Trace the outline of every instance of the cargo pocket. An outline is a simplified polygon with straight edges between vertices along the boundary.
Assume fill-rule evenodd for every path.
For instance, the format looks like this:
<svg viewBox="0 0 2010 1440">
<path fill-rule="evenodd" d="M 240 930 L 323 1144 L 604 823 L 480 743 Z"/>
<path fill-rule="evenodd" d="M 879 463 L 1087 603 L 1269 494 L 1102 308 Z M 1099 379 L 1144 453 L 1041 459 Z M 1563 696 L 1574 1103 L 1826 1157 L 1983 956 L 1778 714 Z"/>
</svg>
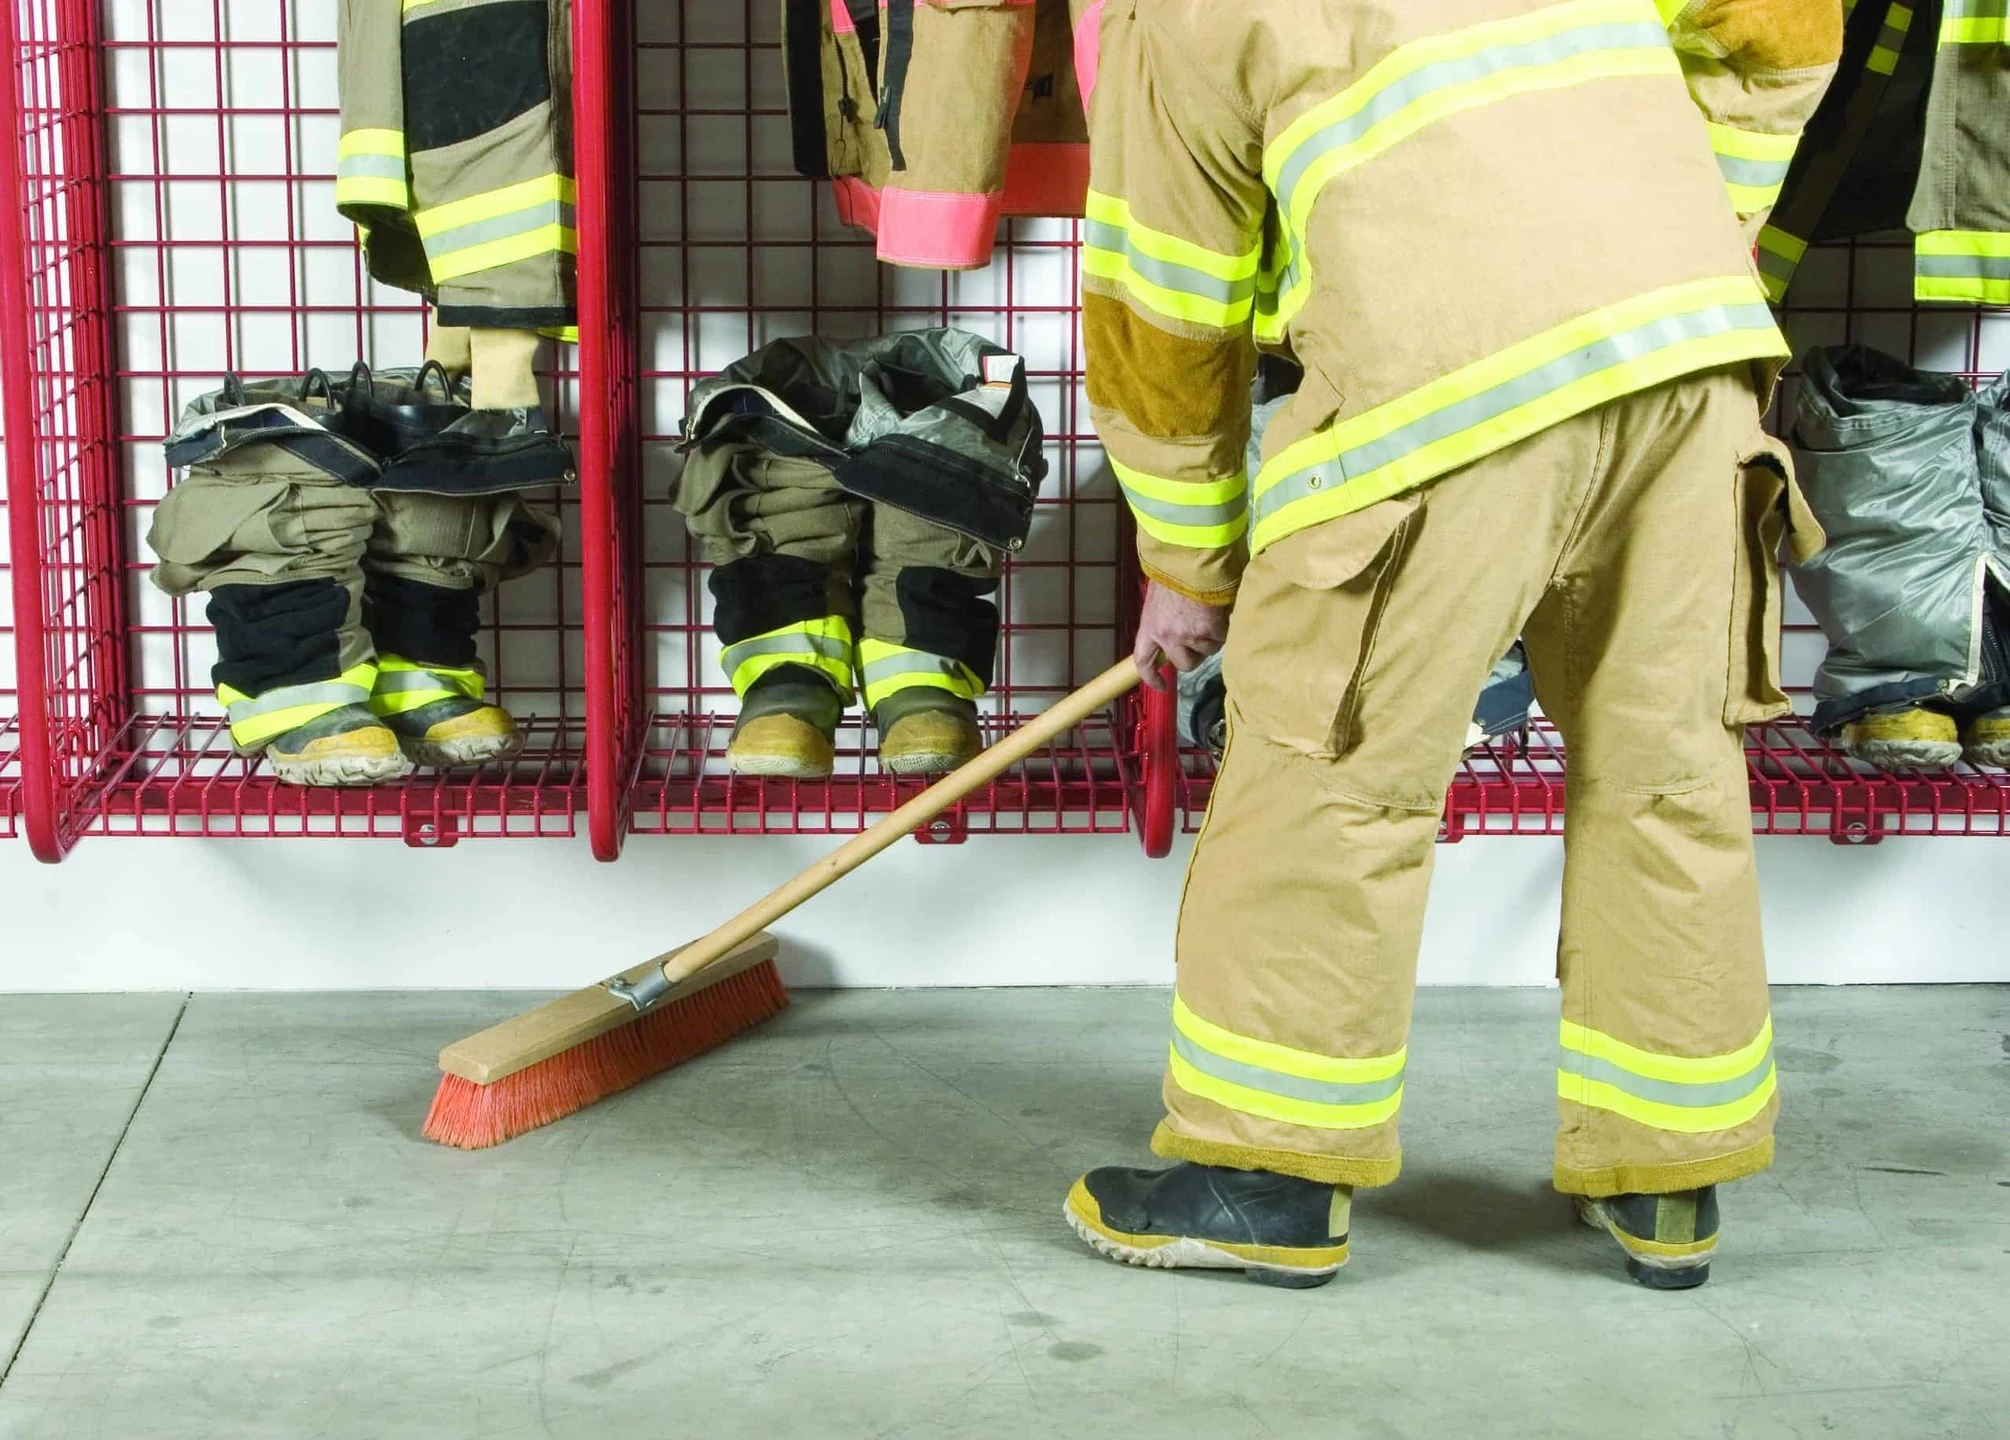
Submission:
<svg viewBox="0 0 2010 1440">
<path fill-rule="evenodd" d="M 1420 497 L 1413 491 L 1311 527 L 1272 544 L 1250 563 L 1238 595 L 1223 669 L 1237 728 L 1323 759 L 1347 753 L 1355 741 L 1359 688 Z"/>
<path fill-rule="evenodd" d="M 1730 625 L 1725 723 L 1736 726 L 1764 723 L 1791 713 L 1791 702 L 1782 689 L 1780 650 L 1785 588 L 1779 552 L 1789 542 L 1795 561 L 1804 562 L 1820 551 L 1826 541 L 1795 480 L 1790 450 L 1779 440 L 1761 433 L 1738 459 L 1735 481 L 1736 539 Z"/>
<path fill-rule="evenodd" d="M 287 480 L 233 482 L 196 472 L 170 491 L 155 508 L 146 542 L 160 561 L 152 574 L 156 586 L 170 595 L 182 595 L 206 588 L 211 576 L 225 569 L 277 574 L 286 567 L 289 552 L 279 547 L 276 531 L 286 526 L 285 518 L 277 513 L 290 505 L 293 487 Z"/>
</svg>

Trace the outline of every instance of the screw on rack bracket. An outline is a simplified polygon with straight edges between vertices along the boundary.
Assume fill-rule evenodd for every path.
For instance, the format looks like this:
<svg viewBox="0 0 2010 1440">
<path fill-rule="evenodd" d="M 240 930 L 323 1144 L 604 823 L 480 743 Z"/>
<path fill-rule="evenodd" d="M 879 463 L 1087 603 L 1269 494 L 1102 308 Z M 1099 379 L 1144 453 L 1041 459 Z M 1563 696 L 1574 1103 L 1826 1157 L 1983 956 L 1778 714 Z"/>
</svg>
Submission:
<svg viewBox="0 0 2010 1440">
<path fill-rule="evenodd" d="M 1869 846 L 1881 843 L 1887 832 L 1876 815 L 1867 811 L 1839 811 L 1833 815 L 1829 836 L 1831 843 L 1840 846 Z"/>
<path fill-rule="evenodd" d="M 434 813 L 407 813 L 403 819 L 403 840 L 408 847 L 424 849 L 454 849 L 461 837 L 458 817 Z"/>
<path fill-rule="evenodd" d="M 969 835 L 966 811 L 960 803 L 946 813 L 937 817 L 915 832 L 915 838 L 918 843 L 929 845 L 959 845 L 965 842 Z"/>
</svg>

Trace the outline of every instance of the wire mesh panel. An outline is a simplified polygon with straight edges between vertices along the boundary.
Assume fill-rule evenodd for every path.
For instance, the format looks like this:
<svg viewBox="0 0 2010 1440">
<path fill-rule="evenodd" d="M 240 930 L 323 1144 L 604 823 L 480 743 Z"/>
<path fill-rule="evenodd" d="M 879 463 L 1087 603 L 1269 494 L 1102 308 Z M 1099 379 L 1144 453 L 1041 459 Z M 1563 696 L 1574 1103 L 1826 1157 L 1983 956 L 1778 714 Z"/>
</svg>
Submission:
<svg viewBox="0 0 2010 1440">
<path fill-rule="evenodd" d="M 316 0 L 13 0 L 22 27 L 15 63 L 28 123 L 24 184 L 38 448 L 34 485 L 44 638 L 62 837 L 91 832 L 227 835 L 374 834 L 439 844 L 468 833 L 570 834 L 580 797 L 581 706 L 577 540 L 550 571 L 503 588 L 485 615 L 481 649 L 495 695 L 525 721 L 526 751 L 516 764 L 448 774 L 423 770 L 406 783 L 362 792 L 278 786 L 261 760 L 235 755 L 208 677 L 215 643 L 199 604 L 165 598 L 148 584 L 147 523 L 171 481 L 159 443 L 185 404 L 234 373 L 248 379 L 418 363 L 426 320 L 414 296 L 378 287 L 365 274 L 353 231 L 333 207 L 337 122 L 335 7 Z M 570 376 L 555 384 L 561 417 L 572 409 Z M 569 535 L 577 530 L 571 497 L 561 501 Z"/>
<path fill-rule="evenodd" d="M 780 7 L 761 0 L 685 0 L 638 8 L 640 274 L 642 315 L 645 685 L 654 708 L 632 818 L 637 831 L 852 831 L 920 788 L 879 771 L 868 725 L 854 713 L 840 730 L 837 778 L 815 784 L 728 777 L 722 759 L 736 703 L 720 667 L 703 564 L 669 501 L 685 396 L 697 381 L 774 339 L 815 334 L 839 339 L 945 325 L 977 332 L 1025 357 L 1031 396 L 1044 419 L 1050 470 L 1026 547 L 1008 563 L 998 602 L 1004 617 L 995 687 L 981 704 L 988 738 L 1090 679 L 1116 659 L 1135 580 L 1117 489 L 1090 432 L 1082 387 L 1075 221 L 1008 220 L 989 269 L 957 275 L 879 267 L 869 237 L 840 225 L 827 190 L 793 172 L 778 34 Z M 1139 780 L 1136 726 L 1129 714 L 1089 725 L 969 801 L 941 830 L 945 839 L 967 830 L 1118 831 L 1128 827 Z"/>
</svg>

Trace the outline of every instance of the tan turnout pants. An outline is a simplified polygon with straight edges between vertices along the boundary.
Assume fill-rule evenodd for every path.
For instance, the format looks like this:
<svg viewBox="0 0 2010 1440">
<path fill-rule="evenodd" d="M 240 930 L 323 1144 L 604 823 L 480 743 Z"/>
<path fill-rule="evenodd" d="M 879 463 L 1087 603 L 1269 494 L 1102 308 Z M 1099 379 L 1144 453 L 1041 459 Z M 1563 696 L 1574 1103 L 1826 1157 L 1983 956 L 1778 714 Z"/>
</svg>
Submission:
<svg viewBox="0 0 2010 1440">
<path fill-rule="evenodd" d="M 1555 1184 L 1569 1193 L 1667 1192 L 1738 1178 L 1769 1164 L 1777 1103 L 1741 727 L 1785 711 L 1776 676 L 1777 553 L 1789 512 L 1784 452 L 1760 435 L 1753 381 L 1745 368 L 1698 375 L 1609 403 L 1409 493 L 1288 537 L 1251 562 L 1237 600 L 1225 659 L 1232 735 L 1181 903 L 1174 1037 L 1155 1149 L 1166 1156 L 1356 1185 L 1386 1185 L 1399 1171 L 1397 1124 L 1420 933 L 1440 816 L 1475 701 L 1494 660 L 1523 633 L 1541 704 L 1564 734 L 1569 757 Z"/>
</svg>

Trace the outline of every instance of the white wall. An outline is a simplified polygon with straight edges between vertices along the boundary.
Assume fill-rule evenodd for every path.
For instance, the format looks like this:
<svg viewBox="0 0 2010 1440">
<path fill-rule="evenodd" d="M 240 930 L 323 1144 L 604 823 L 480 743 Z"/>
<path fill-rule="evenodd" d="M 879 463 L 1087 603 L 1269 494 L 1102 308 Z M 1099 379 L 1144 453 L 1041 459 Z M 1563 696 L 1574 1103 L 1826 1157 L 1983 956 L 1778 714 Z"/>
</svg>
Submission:
<svg viewBox="0 0 2010 1440">
<path fill-rule="evenodd" d="M 814 839 L 634 840 L 619 865 L 596 865 L 582 841 L 467 842 L 450 851 L 416 852 L 393 842 L 239 842 L 88 840 L 62 867 L 37 867 L 19 843 L 0 847 L 0 990 L 578 987 L 703 932 L 817 856 L 832 842 Z M 1154 863 L 1127 837 L 976 837 L 960 848 L 902 844 L 780 926 L 791 982 L 812 985 L 1165 984 L 1185 849 Z M 1782 982 L 2010 981 L 2010 846 L 1999 840 L 1901 840 L 1850 850 L 1819 840 L 1778 838 L 1759 841 L 1773 977 Z M 1561 842 L 1507 837 L 1442 846 L 1421 971 L 1426 984 L 1545 984 L 1552 978 Z"/>
</svg>

